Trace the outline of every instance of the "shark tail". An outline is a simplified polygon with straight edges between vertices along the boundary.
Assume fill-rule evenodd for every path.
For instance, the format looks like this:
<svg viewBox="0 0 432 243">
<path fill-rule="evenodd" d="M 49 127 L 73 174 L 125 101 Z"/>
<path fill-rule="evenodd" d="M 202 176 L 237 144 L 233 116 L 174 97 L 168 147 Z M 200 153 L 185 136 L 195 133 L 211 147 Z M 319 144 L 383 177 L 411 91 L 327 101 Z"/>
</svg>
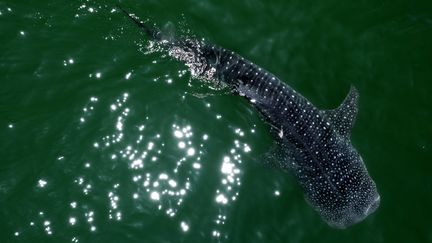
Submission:
<svg viewBox="0 0 432 243">
<path fill-rule="evenodd" d="M 157 28 L 156 27 L 147 25 L 142 21 L 134 14 L 128 12 L 119 5 L 117 5 L 115 6 L 119 9 L 131 20 L 141 29 L 142 29 L 151 40 L 160 41 L 161 39 L 161 31 Z"/>
</svg>

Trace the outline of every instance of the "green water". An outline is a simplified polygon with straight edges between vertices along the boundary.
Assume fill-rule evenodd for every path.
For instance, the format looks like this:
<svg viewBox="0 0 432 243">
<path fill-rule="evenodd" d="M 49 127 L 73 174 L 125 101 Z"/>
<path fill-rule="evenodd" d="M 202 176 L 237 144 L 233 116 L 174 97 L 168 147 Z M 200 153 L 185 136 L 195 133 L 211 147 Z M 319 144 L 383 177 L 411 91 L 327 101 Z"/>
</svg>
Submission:
<svg viewBox="0 0 432 243">
<path fill-rule="evenodd" d="M 183 30 L 234 51 L 274 73 L 322 109 L 334 108 L 341 102 L 353 83 L 360 92 L 360 111 L 352 135 L 352 142 L 362 155 L 381 195 L 381 207 L 363 222 L 343 231 L 329 228 L 305 201 L 297 183 L 290 175 L 264 165 L 261 160 L 272 144 L 267 127 L 249 105 L 239 97 L 204 89 L 198 81 L 192 80 L 183 65 L 158 53 L 148 53 L 139 46 L 146 45 L 145 37 L 121 13 L 111 12 L 114 3 L 68 1 L 0 2 L 0 242 L 400 242 L 432 242 L 432 168 L 431 164 L 432 112 L 432 4 L 427 1 L 360 1 L 348 3 L 341 1 L 228 0 L 208 1 L 128 1 L 121 4 L 141 16 L 150 16 L 160 26 L 170 21 Z"/>
</svg>

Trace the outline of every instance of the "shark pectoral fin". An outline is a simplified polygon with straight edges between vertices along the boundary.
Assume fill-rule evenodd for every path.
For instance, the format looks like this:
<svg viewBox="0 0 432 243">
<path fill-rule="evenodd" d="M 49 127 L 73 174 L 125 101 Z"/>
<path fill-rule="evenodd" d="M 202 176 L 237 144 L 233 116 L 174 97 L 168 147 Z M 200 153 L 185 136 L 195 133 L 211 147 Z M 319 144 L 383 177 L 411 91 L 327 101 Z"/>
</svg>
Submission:
<svg viewBox="0 0 432 243">
<path fill-rule="evenodd" d="M 331 124 L 336 130 L 341 135 L 347 138 L 349 138 L 352 129 L 357 115 L 358 109 L 358 102 L 359 94 L 357 90 L 354 86 L 351 86 L 350 90 L 348 94 L 345 99 L 338 108 L 331 110 L 323 110 L 321 111 L 328 119 Z"/>
<path fill-rule="evenodd" d="M 270 167 L 271 168 L 276 168 L 281 169 L 285 171 L 289 171 L 298 167 L 295 158 L 292 153 L 294 151 L 287 150 L 277 142 L 275 142 L 268 151 L 264 154 L 262 159 L 266 165 Z"/>
<path fill-rule="evenodd" d="M 314 170 L 311 158 L 307 157 L 306 153 L 295 146 L 286 140 L 284 141 L 277 139 L 269 151 L 265 155 L 264 159 L 265 163 L 271 167 L 278 168 L 291 173 L 295 175 L 299 175 L 299 173 L 307 172 L 308 173 L 314 173 Z"/>
</svg>

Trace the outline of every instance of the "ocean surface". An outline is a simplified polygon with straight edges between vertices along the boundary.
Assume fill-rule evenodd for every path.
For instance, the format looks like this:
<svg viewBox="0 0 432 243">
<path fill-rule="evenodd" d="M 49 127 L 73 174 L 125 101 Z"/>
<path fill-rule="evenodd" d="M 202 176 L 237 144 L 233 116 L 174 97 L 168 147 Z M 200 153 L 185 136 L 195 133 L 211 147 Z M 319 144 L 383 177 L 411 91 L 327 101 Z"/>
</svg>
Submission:
<svg viewBox="0 0 432 243">
<path fill-rule="evenodd" d="M 432 3 L 428 1 L 304 1 L 266 0 L 102 1 L 8 1 L 0 2 L 0 242 L 285 242 L 432 242 Z M 185 66 L 160 52 L 150 51 L 145 35 L 114 7 L 119 3 L 128 10 L 165 28 L 171 33 L 185 33 L 232 50 L 275 74 L 321 109 L 331 109 L 339 106 L 353 84 L 360 92 L 359 113 L 352 134 L 352 142 L 361 154 L 381 196 L 381 204 L 378 210 L 361 223 L 344 230 L 331 229 L 306 202 L 296 181 L 291 175 L 265 164 L 266 156 L 273 144 L 268 127 L 246 101 L 225 91 L 210 89 L 199 80 L 193 79 Z"/>
</svg>

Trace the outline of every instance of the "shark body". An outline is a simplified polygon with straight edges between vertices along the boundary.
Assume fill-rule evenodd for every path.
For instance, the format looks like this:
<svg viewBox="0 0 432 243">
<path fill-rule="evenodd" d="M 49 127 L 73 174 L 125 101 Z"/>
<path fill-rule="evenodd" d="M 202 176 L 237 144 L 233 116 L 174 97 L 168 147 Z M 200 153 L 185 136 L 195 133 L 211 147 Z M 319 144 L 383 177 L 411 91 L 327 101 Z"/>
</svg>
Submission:
<svg viewBox="0 0 432 243">
<path fill-rule="evenodd" d="M 304 192 L 306 200 L 321 216 L 330 226 L 337 228 L 345 228 L 361 221 L 377 209 L 381 201 L 375 183 L 369 175 L 361 156 L 351 144 L 350 135 L 357 113 L 358 93 L 353 86 L 343 102 L 336 110 L 319 110 L 304 97 L 274 75 L 233 52 L 218 46 L 194 39 L 165 39 L 161 31 L 154 27 L 147 26 L 136 17 L 119 8 L 131 19 L 153 40 L 165 46 L 170 55 L 186 64 L 194 77 L 224 85 L 232 91 L 248 100 L 270 126 L 270 130 L 277 145 L 276 159 L 278 167 L 294 174 Z"/>
</svg>

